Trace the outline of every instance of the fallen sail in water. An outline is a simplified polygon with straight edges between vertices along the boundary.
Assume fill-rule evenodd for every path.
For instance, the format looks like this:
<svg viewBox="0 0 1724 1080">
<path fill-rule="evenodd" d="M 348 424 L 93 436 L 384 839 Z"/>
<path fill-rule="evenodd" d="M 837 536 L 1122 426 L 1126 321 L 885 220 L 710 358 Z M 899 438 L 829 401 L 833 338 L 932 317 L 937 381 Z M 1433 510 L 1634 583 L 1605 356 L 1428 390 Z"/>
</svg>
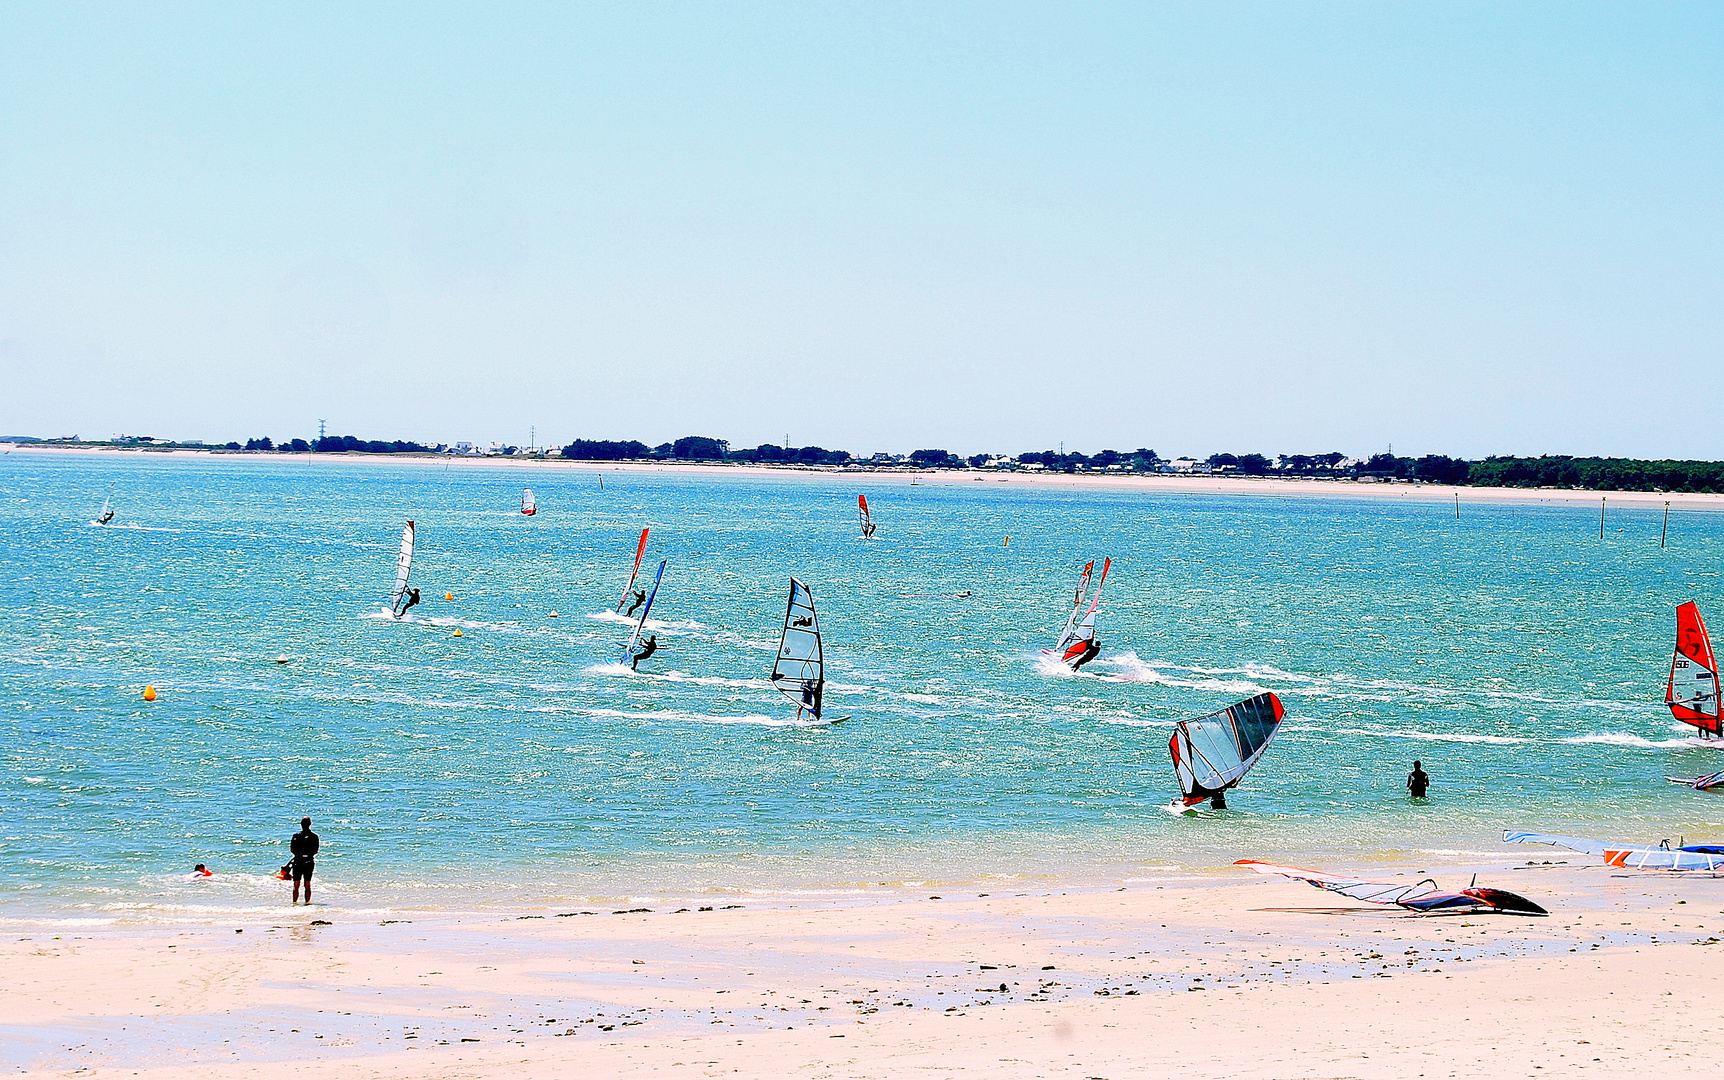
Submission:
<svg viewBox="0 0 1724 1080">
<path fill-rule="evenodd" d="M 1675 719 L 1694 726 L 1707 736 L 1721 735 L 1720 704 L 1721 687 L 1717 661 L 1704 622 L 1694 601 L 1678 605 L 1676 643 L 1667 685 L 1666 703 Z"/>
<path fill-rule="evenodd" d="M 1285 710 L 1275 693 L 1266 692 L 1212 714 L 1179 722 L 1168 745 L 1183 794 L 1169 808 L 1181 812 L 1209 799 L 1216 810 L 1225 808 L 1224 790 L 1235 787 L 1267 749 L 1276 734 Z"/>
<path fill-rule="evenodd" d="M 521 514 L 528 516 L 532 516 L 536 514 L 536 500 L 530 488 L 524 488 L 523 491 L 521 507 Z"/>
<path fill-rule="evenodd" d="M 1402 882 L 1375 882 L 1246 859 L 1236 861 L 1235 865 L 1247 867 L 1260 874 L 1283 876 L 1309 884 L 1315 887 L 1369 903 L 1398 906 L 1420 914 L 1491 914 L 1547 915 L 1548 911 L 1534 902 L 1506 890 L 1477 887 L 1475 878 L 1474 885 L 1457 892 L 1445 892 L 1438 889 L 1434 879 L 1426 878 L 1410 884 Z"/>
<path fill-rule="evenodd" d="M 1694 844 L 1671 848 L 1667 840 L 1656 846 L 1637 846 L 1630 843 L 1615 844 L 1587 839 L 1534 833 L 1505 831 L 1504 842 L 1547 844 L 1601 857 L 1606 865 L 1622 868 L 1684 872 L 1694 871 L 1718 873 L 1724 870 L 1724 844 Z"/>
<path fill-rule="evenodd" d="M 406 523 L 402 534 L 398 559 L 397 575 L 390 599 L 390 610 L 396 618 L 402 617 L 415 600 L 409 594 L 408 585 L 412 564 L 415 540 L 415 522 L 409 518 Z"/>
<path fill-rule="evenodd" d="M 1086 597 L 1094 565 L 1092 560 L 1084 569 L 1074 598 L 1073 609 L 1060 635 L 1052 649 L 1043 650 L 1044 655 L 1052 656 L 1075 671 L 1094 658 L 1100 651 L 1100 646 L 1095 640 L 1097 611 L 1111 564 L 1111 557 L 1105 560 L 1093 597 Z"/>
<path fill-rule="evenodd" d="M 1667 781 L 1688 786 L 1701 791 L 1711 791 L 1717 788 L 1724 787 L 1724 772 L 1717 772 L 1699 777 L 1692 778 L 1666 777 Z"/>
</svg>

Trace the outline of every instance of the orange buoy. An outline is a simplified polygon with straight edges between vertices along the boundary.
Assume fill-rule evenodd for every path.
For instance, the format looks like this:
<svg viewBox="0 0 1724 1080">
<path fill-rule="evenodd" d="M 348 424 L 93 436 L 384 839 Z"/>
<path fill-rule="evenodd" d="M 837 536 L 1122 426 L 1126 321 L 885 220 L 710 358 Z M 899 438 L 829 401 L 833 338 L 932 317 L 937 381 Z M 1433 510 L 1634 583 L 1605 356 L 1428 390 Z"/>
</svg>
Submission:
<svg viewBox="0 0 1724 1080">
<path fill-rule="evenodd" d="M 153 685 L 146 685 L 142 694 L 144 701 L 152 701 L 156 700 L 158 695 Z"/>
<path fill-rule="evenodd" d="M 446 601 L 452 601 L 453 597 L 452 592 L 447 592 L 445 597 Z"/>
</svg>

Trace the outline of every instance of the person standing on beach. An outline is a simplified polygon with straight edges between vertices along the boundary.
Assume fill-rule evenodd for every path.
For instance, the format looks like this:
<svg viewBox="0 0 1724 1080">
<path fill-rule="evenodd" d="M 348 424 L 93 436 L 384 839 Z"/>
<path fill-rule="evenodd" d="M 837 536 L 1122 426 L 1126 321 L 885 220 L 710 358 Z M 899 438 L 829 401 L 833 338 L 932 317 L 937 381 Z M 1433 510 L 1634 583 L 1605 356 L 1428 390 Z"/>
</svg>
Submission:
<svg viewBox="0 0 1724 1080">
<path fill-rule="evenodd" d="M 301 820 L 301 831 L 290 838 L 290 850 L 293 857 L 291 865 L 291 875 L 293 882 L 293 904 L 299 903 L 301 884 L 303 880 L 305 903 L 311 904 L 312 881 L 315 865 L 315 857 L 320 847 L 320 837 L 311 830 L 312 820 L 309 816 Z"/>
<path fill-rule="evenodd" d="M 1410 793 L 1412 798 L 1420 799 L 1425 798 L 1430 782 L 1429 776 L 1423 769 L 1420 761 L 1414 760 L 1412 772 L 1407 776 L 1406 786 Z"/>
</svg>

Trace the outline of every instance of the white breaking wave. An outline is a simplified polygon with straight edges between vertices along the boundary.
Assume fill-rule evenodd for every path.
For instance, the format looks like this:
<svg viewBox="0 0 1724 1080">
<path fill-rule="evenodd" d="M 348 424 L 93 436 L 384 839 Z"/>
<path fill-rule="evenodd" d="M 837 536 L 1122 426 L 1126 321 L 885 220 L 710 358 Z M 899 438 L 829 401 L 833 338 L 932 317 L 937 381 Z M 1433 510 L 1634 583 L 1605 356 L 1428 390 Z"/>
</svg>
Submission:
<svg viewBox="0 0 1724 1080">
<path fill-rule="evenodd" d="M 1440 742 L 1475 743 L 1508 745 L 1530 743 L 1538 740 L 1525 737 L 1429 732 L 1358 729 L 1340 729 L 1337 734 Z"/>
<path fill-rule="evenodd" d="M 1569 745 L 1595 744 L 1646 749 L 1671 749 L 1716 748 L 1720 742 L 1694 737 L 1680 737 L 1658 740 L 1650 739 L 1629 733 L 1609 732 L 1564 738 L 1558 741 Z"/>
</svg>

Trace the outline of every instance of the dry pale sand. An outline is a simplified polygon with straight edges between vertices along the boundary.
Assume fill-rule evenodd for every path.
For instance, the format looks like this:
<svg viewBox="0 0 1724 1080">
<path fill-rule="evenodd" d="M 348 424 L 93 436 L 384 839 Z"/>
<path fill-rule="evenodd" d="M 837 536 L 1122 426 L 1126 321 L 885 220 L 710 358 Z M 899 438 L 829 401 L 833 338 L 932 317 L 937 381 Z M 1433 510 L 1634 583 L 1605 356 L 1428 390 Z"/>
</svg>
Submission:
<svg viewBox="0 0 1724 1080">
<path fill-rule="evenodd" d="M 14 453 L 98 455 L 105 458 L 145 456 L 153 460 L 205 460 L 295 462 L 333 467 L 357 461 L 406 467 L 450 467 L 614 473 L 652 473 L 694 475 L 720 479 L 727 476 L 760 477 L 932 485 L 1000 484 L 1039 489 L 1170 494 L 1386 499 L 1454 503 L 1458 495 L 1462 513 L 1467 504 L 1514 503 L 1599 507 L 1602 498 L 1610 508 L 1625 508 L 1724 511 L 1724 493 L 1607 492 L 1550 488 L 1458 487 L 1420 483 L 1165 474 L 1066 474 L 1025 471 L 874 469 L 653 462 L 607 463 L 513 457 L 463 457 L 419 455 L 291 454 L 245 455 L 192 450 L 167 451 L 96 448 L 37 447 L 25 443 Z"/>
<path fill-rule="evenodd" d="M 1713 978 L 1724 920 L 1724 879 L 1622 872 L 1572 859 L 1531 867 L 1507 859 L 1482 867 L 1482 882 L 1515 889 L 1547 905 L 1553 917 L 1413 917 L 1231 869 L 1104 888 L 982 896 L 887 893 L 850 901 L 774 901 L 706 911 L 693 903 L 628 914 L 393 915 L 284 907 L 278 918 L 163 927 L 56 928 L 12 923 L 4 951 L 0 1061 L 19 1075 L 265 1077 L 1107 1077 L 1193 1075 L 1224 1077 L 1528 1077 L 1545 1071 L 1715 1073 Z M 1469 871 L 1409 866 L 1459 887 Z"/>
</svg>

